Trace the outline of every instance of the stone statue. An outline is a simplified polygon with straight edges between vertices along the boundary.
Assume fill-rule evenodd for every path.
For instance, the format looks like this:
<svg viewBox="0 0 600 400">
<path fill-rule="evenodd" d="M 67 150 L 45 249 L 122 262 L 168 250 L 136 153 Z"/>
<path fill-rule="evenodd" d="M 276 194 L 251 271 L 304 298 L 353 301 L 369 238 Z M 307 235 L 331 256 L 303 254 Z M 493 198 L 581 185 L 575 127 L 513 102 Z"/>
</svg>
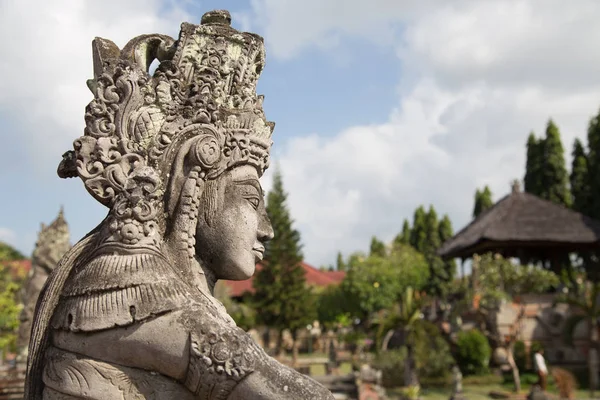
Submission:
<svg viewBox="0 0 600 400">
<path fill-rule="evenodd" d="M 464 400 L 465 398 L 463 392 L 462 378 L 462 374 L 457 364 L 452 367 L 453 390 L 450 400 Z"/>
<path fill-rule="evenodd" d="M 110 40 L 96 38 L 93 42 L 94 78 L 87 82 L 95 97 L 86 108 L 84 136 L 74 141 L 74 151 L 65 152 L 57 173 L 62 177 L 80 177 L 89 193 L 110 210 L 104 220 L 65 255 L 46 284 L 38 302 L 30 344 L 25 399 L 334 399 L 331 393 L 315 381 L 271 359 L 243 330 L 239 328 L 212 294 L 217 279 L 243 280 L 251 277 L 264 251 L 264 243 L 274 235 L 265 210 L 263 193 L 258 180 L 268 166 L 273 124 L 265 119 L 261 96 L 256 96 L 256 82 L 265 64 L 264 40 L 257 35 L 232 29 L 228 11 L 206 12 L 198 26 L 183 22 L 178 40 L 162 35 L 145 35 L 134 38 L 121 50 Z M 160 64 L 151 76 L 149 69 L 155 59 Z"/>
<path fill-rule="evenodd" d="M 17 343 L 18 352 L 17 359 L 18 362 L 25 362 L 27 356 L 27 352 L 36 303 L 41 290 L 51 272 L 53 271 L 61 258 L 71 248 L 68 226 L 64 218 L 62 208 L 55 220 L 48 226 L 42 224 L 34 250 L 32 254 L 31 267 L 28 277 L 21 291 L 21 298 L 23 305 L 23 309 L 20 315 L 20 323 L 18 332 Z"/>
</svg>

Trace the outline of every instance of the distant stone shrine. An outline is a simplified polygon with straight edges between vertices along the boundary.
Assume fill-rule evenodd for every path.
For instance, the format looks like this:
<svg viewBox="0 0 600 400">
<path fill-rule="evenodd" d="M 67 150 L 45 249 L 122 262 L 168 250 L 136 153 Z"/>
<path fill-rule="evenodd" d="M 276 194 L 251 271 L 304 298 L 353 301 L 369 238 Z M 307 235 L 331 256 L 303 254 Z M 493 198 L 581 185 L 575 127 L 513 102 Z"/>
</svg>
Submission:
<svg viewBox="0 0 600 400">
<path fill-rule="evenodd" d="M 37 308 L 29 351 L 25 399 L 333 399 L 333 395 L 319 383 L 269 357 L 231 318 L 212 294 L 217 279 L 242 280 L 253 276 L 256 262 L 263 258 L 264 244 L 274 236 L 265 210 L 263 192 L 258 180 L 268 166 L 273 124 L 265 119 L 261 98 L 254 90 L 265 63 L 264 40 L 256 34 L 239 32 L 230 26 L 231 18 L 227 11 L 206 12 L 199 26 L 183 22 L 178 40 L 160 34 L 134 37 L 122 50 L 109 40 L 97 38 L 93 41 L 94 79 L 87 81 L 94 98 L 86 109 L 84 135 L 74 141 L 74 150 L 65 153 L 58 170 L 60 177 L 80 177 L 89 193 L 110 210 L 106 218 L 66 254 L 48 280 Z M 156 58 L 160 63 L 153 75 L 149 74 L 150 65 Z"/>
<path fill-rule="evenodd" d="M 27 352 L 34 315 L 35 307 L 40 293 L 51 272 L 55 269 L 59 261 L 70 248 L 70 238 L 68 225 L 64 218 L 62 208 L 55 220 L 48 226 L 42 224 L 34 250 L 32 254 L 31 267 L 29 274 L 21 292 L 21 300 L 23 304 L 23 308 L 20 315 L 20 323 L 18 332 L 17 343 L 18 352 L 17 359 L 18 362 L 24 362 L 27 357 Z"/>
</svg>

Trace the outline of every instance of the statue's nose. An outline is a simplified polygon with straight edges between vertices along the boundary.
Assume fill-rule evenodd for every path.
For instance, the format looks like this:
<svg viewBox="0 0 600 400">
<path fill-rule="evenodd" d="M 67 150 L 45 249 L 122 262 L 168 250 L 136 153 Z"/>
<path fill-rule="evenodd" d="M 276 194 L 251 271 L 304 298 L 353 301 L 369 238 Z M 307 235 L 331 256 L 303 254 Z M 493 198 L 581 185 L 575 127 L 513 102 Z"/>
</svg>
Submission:
<svg viewBox="0 0 600 400">
<path fill-rule="evenodd" d="M 257 235 L 258 239 L 263 243 L 271 240 L 274 238 L 274 231 L 272 225 L 268 216 L 265 209 L 263 207 L 262 213 L 261 211 Z"/>
</svg>

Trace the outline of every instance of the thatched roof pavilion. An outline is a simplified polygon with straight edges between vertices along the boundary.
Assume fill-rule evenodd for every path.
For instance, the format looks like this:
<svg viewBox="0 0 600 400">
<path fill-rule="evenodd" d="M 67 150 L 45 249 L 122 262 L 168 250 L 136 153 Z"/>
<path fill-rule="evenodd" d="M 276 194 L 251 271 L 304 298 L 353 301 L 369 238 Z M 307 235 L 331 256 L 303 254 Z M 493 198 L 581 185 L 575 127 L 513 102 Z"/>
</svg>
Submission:
<svg viewBox="0 0 600 400">
<path fill-rule="evenodd" d="M 524 192 L 515 184 L 511 193 L 500 200 L 492 207 L 484 212 L 441 246 L 437 253 L 444 259 L 458 258 L 465 259 L 477 254 L 492 252 L 498 253 L 506 257 L 516 257 L 522 261 L 537 260 L 547 261 L 552 264 L 572 252 L 584 252 L 592 250 L 600 250 L 600 222 L 565 207 Z"/>
</svg>

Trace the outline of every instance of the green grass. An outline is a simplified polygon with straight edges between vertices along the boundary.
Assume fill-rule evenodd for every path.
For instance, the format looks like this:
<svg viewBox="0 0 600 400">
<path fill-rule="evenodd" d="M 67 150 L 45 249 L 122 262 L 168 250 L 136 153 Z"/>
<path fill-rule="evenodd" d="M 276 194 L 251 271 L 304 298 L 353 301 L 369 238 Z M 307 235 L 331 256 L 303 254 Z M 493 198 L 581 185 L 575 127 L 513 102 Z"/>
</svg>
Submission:
<svg viewBox="0 0 600 400">
<path fill-rule="evenodd" d="M 318 364 L 320 365 L 311 365 L 310 370 L 310 376 L 319 376 L 326 375 L 326 370 L 324 365 Z M 339 373 L 342 375 L 348 374 L 352 372 L 352 366 L 350 363 L 346 362 L 347 363 L 342 363 L 340 364 Z"/>
<path fill-rule="evenodd" d="M 508 394 L 512 394 L 512 385 L 508 384 L 468 384 L 463 386 L 463 392 L 465 397 L 469 400 L 490 400 L 489 393 L 493 391 L 498 392 L 504 392 Z M 421 391 L 421 400 L 448 400 L 452 392 L 452 388 L 440 388 L 433 387 L 431 388 L 423 388 Z M 388 389 L 387 392 L 390 400 L 400 400 L 401 388 L 396 389 Z M 590 399 L 589 390 L 577 390 L 575 394 L 575 399 Z M 520 398 L 522 398 L 530 391 L 530 385 L 523 385 Z M 548 392 L 555 395 L 555 398 L 558 398 L 558 394 L 554 386 L 548 385 Z M 595 397 L 598 398 L 599 392 L 597 392 Z"/>
</svg>

